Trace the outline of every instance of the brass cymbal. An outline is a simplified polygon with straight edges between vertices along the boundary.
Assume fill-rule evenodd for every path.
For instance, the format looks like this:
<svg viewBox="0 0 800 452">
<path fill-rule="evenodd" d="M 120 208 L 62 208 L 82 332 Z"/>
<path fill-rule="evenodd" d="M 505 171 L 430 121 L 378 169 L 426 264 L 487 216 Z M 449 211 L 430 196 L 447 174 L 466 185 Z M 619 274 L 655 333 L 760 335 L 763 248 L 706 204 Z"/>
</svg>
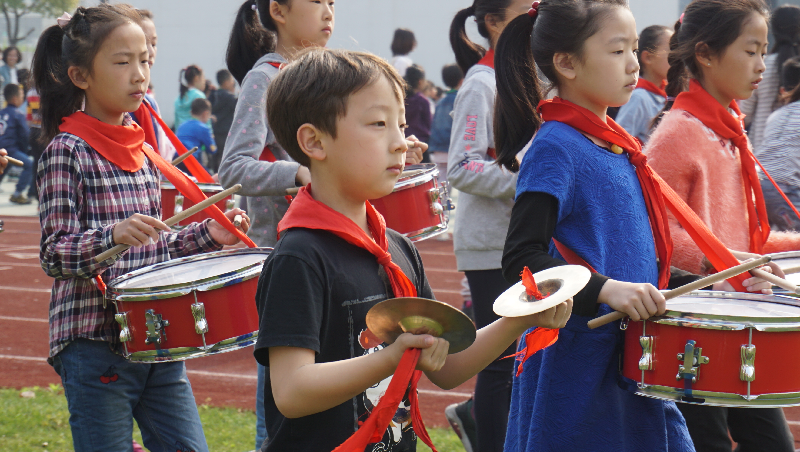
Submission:
<svg viewBox="0 0 800 452">
<path fill-rule="evenodd" d="M 367 314 L 366 319 L 367 328 L 380 339 L 389 344 L 393 343 L 399 335 L 408 332 L 416 334 L 429 334 L 446 339 L 449 343 L 449 354 L 457 353 L 466 349 L 473 343 L 476 337 L 476 328 L 472 321 L 461 311 L 445 303 L 430 299 L 406 297 L 389 299 L 379 303 L 372 307 Z"/>
<path fill-rule="evenodd" d="M 521 281 L 511 287 L 498 297 L 493 305 L 493 309 L 496 314 L 503 317 L 517 317 L 531 315 L 554 307 L 575 295 L 587 284 L 592 273 L 583 266 L 573 265 L 566 265 L 549 268 L 533 275 L 539 290 L 547 296 L 541 300 L 529 300 L 524 286 Z"/>
</svg>

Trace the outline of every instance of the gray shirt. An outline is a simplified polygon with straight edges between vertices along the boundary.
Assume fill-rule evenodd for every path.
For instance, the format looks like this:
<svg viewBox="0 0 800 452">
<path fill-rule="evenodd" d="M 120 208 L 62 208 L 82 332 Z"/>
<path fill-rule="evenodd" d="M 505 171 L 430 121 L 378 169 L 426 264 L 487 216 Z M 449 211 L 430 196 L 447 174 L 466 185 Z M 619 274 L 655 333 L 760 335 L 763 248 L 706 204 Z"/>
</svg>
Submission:
<svg viewBox="0 0 800 452">
<path fill-rule="evenodd" d="M 665 104 L 666 98 L 648 91 L 640 88 L 634 90 L 629 101 L 620 108 L 615 121 L 630 134 L 639 139 L 645 144 L 649 138 L 651 121 L 661 112 Z"/>
<path fill-rule="evenodd" d="M 273 247 L 277 241 L 277 225 L 288 208 L 288 203 L 284 197 L 286 188 L 295 187 L 295 178 L 300 165 L 292 160 L 277 141 L 267 122 L 266 105 L 267 89 L 272 78 L 276 76 L 279 69 L 272 66 L 269 62 L 286 63 L 285 59 L 277 53 L 271 53 L 262 57 L 245 77 L 241 85 L 241 91 L 219 170 L 220 185 L 227 188 L 238 183 L 243 185 L 239 194 L 248 197 L 248 214 L 252 222 L 248 235 L 258 246 Z M 269 162 L 259 160 L 265 145 L 269 146 L 277 161 Z"/>
</svg>

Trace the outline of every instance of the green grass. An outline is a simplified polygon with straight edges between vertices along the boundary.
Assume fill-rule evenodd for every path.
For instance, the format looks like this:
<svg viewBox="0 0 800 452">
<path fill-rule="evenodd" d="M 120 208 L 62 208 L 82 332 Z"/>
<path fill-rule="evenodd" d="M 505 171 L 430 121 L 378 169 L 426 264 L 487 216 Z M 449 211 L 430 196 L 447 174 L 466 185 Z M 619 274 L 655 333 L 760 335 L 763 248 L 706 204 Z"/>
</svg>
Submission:
<svg viewBox="0 0 800 452">
<path fill-rule="evenodd" d="M 47 388 L 0 389 L 0 452 L 67 452 L 73 450 L 66 400 L 60 385 L 51 385 Z M 255 433 L 255 414 L 251 411 L 228 408 L 216 408 L 204 404 L 199 406 L 199 411 L 210 452 L 240 452 L 252 450 Z M 431 437 L 439 452 L 463 452 L 464 448 L 454 433 L 448 429 L 428 429 Z M 36 395 L 32 398 L 24 398 L 19 395 L 24 391 L 31 391 Z M 141 444 L 141 434 L 135 425 L 134 430 L 134 438 Z M 429 452 L 430 448 L 419 442 L 418 452 Z"/>
</svg>

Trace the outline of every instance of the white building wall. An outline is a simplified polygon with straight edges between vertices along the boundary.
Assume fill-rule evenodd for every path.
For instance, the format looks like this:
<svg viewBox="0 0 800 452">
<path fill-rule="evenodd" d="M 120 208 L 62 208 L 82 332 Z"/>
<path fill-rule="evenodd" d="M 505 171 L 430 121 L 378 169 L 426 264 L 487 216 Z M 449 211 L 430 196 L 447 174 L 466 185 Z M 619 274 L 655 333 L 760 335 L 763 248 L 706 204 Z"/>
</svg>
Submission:
<svg viewBox="0 0 800 452">
<path fill-rule="evenodd" d="M 336 0 L 336 26 L 328 46 L 333 47 L 368 51 L 386 58 L 391 58 L 390 46 L 394 29 L 400 27 L 411 28 L 417 37 L 418 47 L 410 56 L 415 62 L 425 68 L 428 78 L 441 86 L 441 66 L 455 61 L 449 42 L 449 27 L 455 12 L 472 4 L 471 0 Z M 152 83 L 165 120 L 171 124 L 174 118 L 173 104 L 178 93 L 180 68 L 196 63 L 204 70 L 206 77 L 214 81 L 216 71 L 225 67 L 225 54 L 228 38 L 235 14 L 241 2 L 233 0 L 129 0 L 137 7 L 151 10 L 154 14 L 159 36 L 157 61 L 152 72 Z M 679 15 L 678 0 L 629 0 L 639 29 L 654 24 L 672 25 Z M 468 20 L 468 31 L 476 42 L 480 39 L 473 23 Z M 89 7 L 98 4 L 98 0 L 83 0 L 82 4 Z"/>
</svg>

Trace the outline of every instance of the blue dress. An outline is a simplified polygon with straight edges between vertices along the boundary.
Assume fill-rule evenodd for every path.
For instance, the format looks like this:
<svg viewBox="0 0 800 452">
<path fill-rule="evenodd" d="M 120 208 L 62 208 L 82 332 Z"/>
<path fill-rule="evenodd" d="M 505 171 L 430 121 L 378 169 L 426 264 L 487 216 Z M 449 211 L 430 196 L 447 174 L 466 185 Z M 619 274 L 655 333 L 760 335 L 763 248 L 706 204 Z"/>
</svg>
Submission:
<svg viewBox="0 0 800 452">
<path fill-rule="evenodd" d="M 505 452 L 583 451 L 678 452 L 695 451 L 683 418 L 674 403 L 645 398 L 622 389 L 618 385 L 620 356 L 623 336 L 618 321 L 591 331 L 586 324 L 591 318 L 573 315 L 554 345 L 532 356 L 525 364 L 523 374 L 514 378 Z M 544 192 L 558 198 L 558 219 L 554 237 L 582 257 L 600 273 L 616 280 L 657 285 L 658 274 L 655 248 L 645 203 L 635 171 L 625 154 L 617 155 L 597 146 L 572 127 L 552 120 L 544 124 L 537 134 L 522 162 L 517 185 L 517 196 L 525 192 Z M 603 303 L 598 313 L 604 314 L 612 310 Z M 551 243 L 550 255 L 562 258 Z"/>
</svg>

